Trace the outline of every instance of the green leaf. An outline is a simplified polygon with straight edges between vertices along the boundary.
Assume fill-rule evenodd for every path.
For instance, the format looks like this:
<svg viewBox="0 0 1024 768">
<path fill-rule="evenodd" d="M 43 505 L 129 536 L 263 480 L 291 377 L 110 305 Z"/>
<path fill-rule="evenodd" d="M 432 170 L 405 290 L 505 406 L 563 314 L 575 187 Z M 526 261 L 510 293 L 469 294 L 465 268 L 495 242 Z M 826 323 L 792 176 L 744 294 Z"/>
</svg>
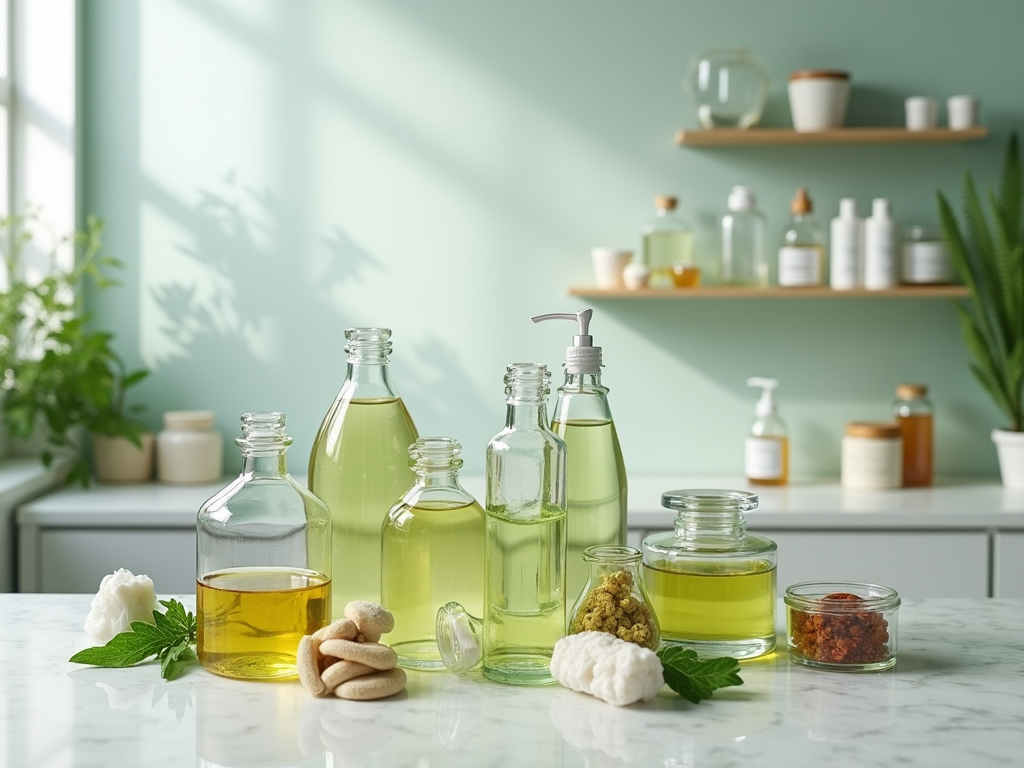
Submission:
<svg viewBox="0 0 1024 768">
<path fill-rule="evenodd" d="M 665 681 L 671 689 L 687 700 L 695 704 L 705 699 L 710 698 L 715 690 L 726 687 L 743 685 L 743 680 L 739 677 L 740 665 L 736 659 L 726 657 L 706 659 L 700 659 L 694 650 L 677 647 L 666 647 L 659 650 L 657 654 L 662 663 Z"/>
</svg>

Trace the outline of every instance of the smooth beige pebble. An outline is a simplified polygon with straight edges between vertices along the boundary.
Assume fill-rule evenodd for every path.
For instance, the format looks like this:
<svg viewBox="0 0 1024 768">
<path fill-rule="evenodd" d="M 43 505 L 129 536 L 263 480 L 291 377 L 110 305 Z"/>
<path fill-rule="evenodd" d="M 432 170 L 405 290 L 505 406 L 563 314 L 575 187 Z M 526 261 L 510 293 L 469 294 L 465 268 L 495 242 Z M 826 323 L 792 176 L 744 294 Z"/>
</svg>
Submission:
<svg viewBox="0 0 1024 768">
<path fill-rule="evenodd" d="M 389 647 L 375 642 L 368 642 L 360 643 L 347 640 L 327 640 L 320 644 L 320 653 L 327 656 L 331 656 L 348 661 L 352 661 L 372 667 L 377 670 L 388 670 L 395 667 L 397 663 L 397 653 Z"/>
<path fill-rule="evenodd" d="M 325 696 L 333 690 L 324 684 L 320 674 L 319 641 L 311 636 L 303 636 L 300 640 L 297 651 L 296 662 L 299 678 L 306 689 L 315 696 Z"/>
<path fill-rule="evenodd" d="M 377 672 L 350 680 L 337 687 L 334 691 L 334 695 L 340 698 L 359 701 L 365 701 L 385 698 L 396 694 L 405 689 L 407 677 L 406 673 L 400 668 L 396 667 L 388 670 Z"/>
<path fill-rule="evenodd" d="M 356 624 L 364 640 L 373 643 L 379 641 L 380 637 L 394 629 L 394 616 L 379 604 L 363 601 L 352 601 L 345 606 L 344 616 Z"/>
</svg>

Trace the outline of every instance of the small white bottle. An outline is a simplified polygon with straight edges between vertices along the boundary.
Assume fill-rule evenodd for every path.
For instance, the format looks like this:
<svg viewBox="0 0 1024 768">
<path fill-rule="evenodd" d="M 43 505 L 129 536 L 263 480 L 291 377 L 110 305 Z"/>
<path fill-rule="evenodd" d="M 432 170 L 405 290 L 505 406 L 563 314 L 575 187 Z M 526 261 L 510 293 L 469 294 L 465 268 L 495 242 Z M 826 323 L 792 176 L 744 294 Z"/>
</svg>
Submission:
<svg viewBox="0 0 1024 768">
<path fill-rule="evenodd" d="M 721 219 L 722 243 L 722 266 L 721 279 L 723 284 L 750 287 L 766 287 L 768 283 L 768 265 L 765 254 L 765 222 L 763 214 L 756 208 L 756 198 L 752 190 L 745 186 L 733 186 L 728 199 L 728 212 Z"/>
<path fill-rule="evenodd" d="M 840 199 L 840 208 L 839 215 L 832 219 L 830 233 L 830 287 L 835 290 L 849 290 L 858 287 L 862 281 L 861 277 L 863 254 L 863 220 L 858 217 L 856 211 L 856 201 L 851 198 Z"/>
<path fill-rule="evenodd" d="M 866 219 L 864 227 L 864 286 L 871 291 L 891 288 L 897 285 L 898 279 L 897 233 L 896 224 L 890 215 L 889 202 L 883 198 L 875 198 L 872 204 L 872 215 Z"/>
<path fill-rule="evenodd" d="M 752 377 L 747 379 L 748 386 L 764 388 L 756 406 L 756 417 L 745 443 L 745 476 L 751 484 L 774 485 L 784 485 L 788 483 L 789 469 L 789 451 L 787 430 L 785 424 L 778 415 L 773 393 L 779 382 L 770 378 Z"/>
</svg>

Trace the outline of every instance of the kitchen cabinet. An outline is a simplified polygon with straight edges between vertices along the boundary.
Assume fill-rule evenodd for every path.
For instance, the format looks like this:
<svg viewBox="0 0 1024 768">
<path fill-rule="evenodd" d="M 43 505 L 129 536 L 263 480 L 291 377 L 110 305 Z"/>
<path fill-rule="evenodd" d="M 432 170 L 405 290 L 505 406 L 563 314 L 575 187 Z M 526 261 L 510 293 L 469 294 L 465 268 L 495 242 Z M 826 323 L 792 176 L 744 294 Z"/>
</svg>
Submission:
<svg viewBox="0 0 1024 768">
<path fill-rule="evenodd" d="M 1024 598 L 1024 532 L 1018 531 L 1003 531 L 994 535 L 994 572 L 993 577 L 995 593 L 1002 597 Z"/>
</svg>

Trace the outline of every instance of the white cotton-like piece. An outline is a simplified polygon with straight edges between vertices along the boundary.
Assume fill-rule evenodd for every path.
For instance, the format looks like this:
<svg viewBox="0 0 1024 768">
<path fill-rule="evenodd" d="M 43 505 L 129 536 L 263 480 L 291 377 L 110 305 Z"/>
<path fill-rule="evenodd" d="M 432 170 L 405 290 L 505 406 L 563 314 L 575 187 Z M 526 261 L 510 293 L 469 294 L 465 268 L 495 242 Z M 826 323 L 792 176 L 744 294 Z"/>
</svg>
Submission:
<svg viewBox="0 0 1024 768">
<path fill-rule="evenodd" d="M 587 693 L 614 705 L 621 706 L 654 698 L 664 683 L 662 663 L 653 651 L 603 632 L 588 631 L 564 637 L 556 643 L 550 664 L 550 672 L 562 685 L 576 691 Z"/>
<path fill-rule="evenodd" d="M 87 633 L 101 643 L 105 643 L 119 633 L 130 631 L 132 622 L 141 621 L 154 624 L 153 612 L 156 607 L 156 596 L 152 580 L 146 575 L 135 576 L 129 571 L 122 568 L 111 574 L 104 576 L 101 581 L 99 590 L 92 600 L 84 628 Z"/>
</svg>

